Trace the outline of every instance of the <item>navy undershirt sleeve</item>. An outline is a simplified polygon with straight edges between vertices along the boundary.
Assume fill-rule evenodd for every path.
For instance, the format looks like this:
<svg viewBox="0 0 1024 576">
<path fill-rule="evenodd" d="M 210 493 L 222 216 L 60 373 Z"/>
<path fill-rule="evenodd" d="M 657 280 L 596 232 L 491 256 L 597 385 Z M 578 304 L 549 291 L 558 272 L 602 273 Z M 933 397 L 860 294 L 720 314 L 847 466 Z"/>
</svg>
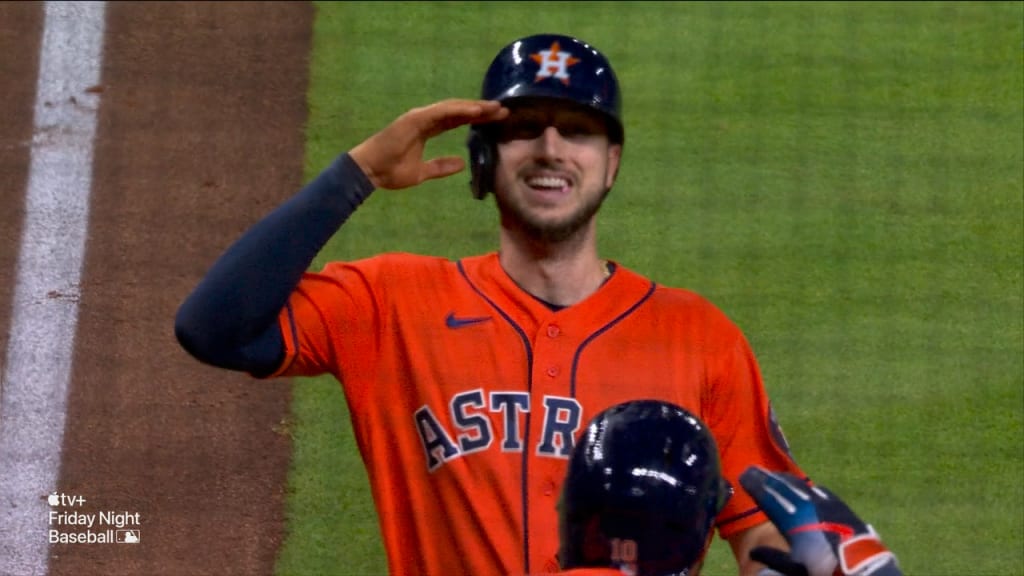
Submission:
<svg viewBox="0 0 1024 576">
<path fill-rule="evenodd" d="M 198 360 L 216 366 L 263 376 L 274 372 L 283 360 L 285 349 L 277 318 L 292 292 L 321 249 L 373 190 L 373 185 L 346 152 L 300 191 L 253 226 L 219 258 L 178 310 L 175 320 L 175 334 L 182 347 Z"/>
</svg>

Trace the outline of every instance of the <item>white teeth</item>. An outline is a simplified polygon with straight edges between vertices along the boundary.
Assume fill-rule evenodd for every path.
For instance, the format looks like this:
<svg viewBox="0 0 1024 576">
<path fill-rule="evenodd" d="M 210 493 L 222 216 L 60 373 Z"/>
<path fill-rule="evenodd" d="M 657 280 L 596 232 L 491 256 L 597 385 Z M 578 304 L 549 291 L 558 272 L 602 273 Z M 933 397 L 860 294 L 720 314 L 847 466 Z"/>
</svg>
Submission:
<svg viewBox="0 0 1024 576">
<path fill-rule="evenodd" d="M 528 184 L 533 187 L 546 188 L 552 188 L 559 189 L 568 186 L 568 180 L 558 177 L 532 177 L 527 180 Z"/>
</svg>

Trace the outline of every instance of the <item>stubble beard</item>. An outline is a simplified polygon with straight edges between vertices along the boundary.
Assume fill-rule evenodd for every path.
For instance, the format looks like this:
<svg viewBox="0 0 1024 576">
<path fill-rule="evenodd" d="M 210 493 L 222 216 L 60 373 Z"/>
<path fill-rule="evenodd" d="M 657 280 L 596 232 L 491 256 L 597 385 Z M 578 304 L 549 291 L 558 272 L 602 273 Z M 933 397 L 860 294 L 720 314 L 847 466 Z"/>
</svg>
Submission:
<svg viewBox="0 0 1024 576">
<path fill-rule="evenodd" d="M 609 193 L 610 188 L 604 188 L 600 194 L 590 199 L 565 218 L 555 221 L 550 221 L 535 217 L 522 203 L 510 201 L 501 194 L 495 194 L 496 201 L 503 225 L 520 231 L 528 238 L 536 242 L 546 244 L 557 244 L 564 243 L 580 233 L 595 216 Z"/>
</svg>

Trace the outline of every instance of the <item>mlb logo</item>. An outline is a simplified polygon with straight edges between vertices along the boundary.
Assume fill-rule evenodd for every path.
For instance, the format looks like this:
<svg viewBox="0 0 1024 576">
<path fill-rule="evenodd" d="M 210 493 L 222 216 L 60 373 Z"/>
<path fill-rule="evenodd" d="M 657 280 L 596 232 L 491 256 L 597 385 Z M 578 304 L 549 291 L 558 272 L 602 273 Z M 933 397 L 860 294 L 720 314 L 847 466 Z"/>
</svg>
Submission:
<svg viewBox="0 0 1024 576">
<path fill-rule="evenodd" d="M 117 530 L 115 536 L 115 543 L 139 543 L 140 539 L 140 530 Z"/>
</svg>

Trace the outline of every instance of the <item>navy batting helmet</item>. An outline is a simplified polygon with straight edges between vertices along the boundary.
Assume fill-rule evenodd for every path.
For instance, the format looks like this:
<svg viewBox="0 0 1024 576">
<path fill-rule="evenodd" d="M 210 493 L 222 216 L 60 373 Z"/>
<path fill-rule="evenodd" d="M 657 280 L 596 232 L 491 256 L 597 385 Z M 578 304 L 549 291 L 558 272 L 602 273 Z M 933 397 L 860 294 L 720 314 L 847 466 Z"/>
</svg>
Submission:
<svg viewBox="0 0 1024 576">
<path fill-rule="evenodd" d="M 563 569 L 589 566 L 612 567 L 640 576 L 687 575 L 700 565 L 711 537 L 714 520 L 733 491 L 722 477 L 716 443 L 706 427 L 696 416 L 679 406 L 656 400 L 637 400 L 616 405 L 598 414 L 589 424 L 573 449 L 559 504 L 560 520 L 560 541 L 559 560 Z"/>
<path fill-rule="evenodd" d="M 620 145 L 625 141 L 621 113 L 621 100 L 618 81 L 607 58 L 595 48 L 576 38 L 557 34 L 538 34 L 517 40 L 503 48 L 493 60 L 485 75 L 481 92 L 481 99 L 501 101 L 505 103 L 527 98 L 550 98 L 568 101 L 588 107 L 603 114 L 609 126 L 609 140 Z M 475 125 L 470 127 L 468 142 L 471 173 L 471 187 L 474 197 L 480 199 L 493 189 L 495 155 L 495 143 L 486 125 Z"/>
</svg>

